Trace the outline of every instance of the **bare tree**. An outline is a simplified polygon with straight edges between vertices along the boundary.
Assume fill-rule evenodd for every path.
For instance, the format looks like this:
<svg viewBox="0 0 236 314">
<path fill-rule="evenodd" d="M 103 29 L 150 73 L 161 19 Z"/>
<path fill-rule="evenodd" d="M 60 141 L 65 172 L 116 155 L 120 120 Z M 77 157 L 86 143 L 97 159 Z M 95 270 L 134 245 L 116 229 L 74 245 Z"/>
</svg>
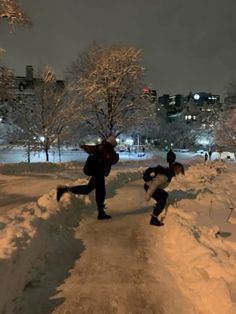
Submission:
<svg viewBox="0 0 236 314">
<path fill-rule="evenodd" d="M 195 143 L 198 147 L 199 145 L 201 146 L 205 149 L 207 149 L 207 147 L 210 151 L 211 149 L 214 144 L 214 128 L 207 128 L 199 127 L 199 128 L 194 130 L 195 132 Z"/>
<path fill-rule="evenodd" d="M 230 110 L 225 110 L 220 116 L 220 117 L 218 121 L 215 125 L 215 142 L 219 147 L 231 149 L 235 149 L 236 147 L 236 109 L 228 109 Z"/>
<path fill-rule="evenodd" d="M 227 107 L 232 106 L 230 107 L 235 107 L 236 101 L 236 80 L 234 79 L 232 80 L 227 84 L 226 89 L 226 93 L 227 97 L 225 99 L 225 104 Z"/>
<path fill-rule="evenodd" d="M 236 97 L 236 80 L 234 79 L 230 81 L 226 87 L 226 92 L 228 96 L 232 96 Z"/>
<path fill-rule="evenodd" d="M 162 142 L 162 146 L 164 144 L 170 148 L 171 144 L 176 148 L 183 148 L 188 147 L 194 145 L 196 134 L 195 130 L 189 125 L 184 122 L 184 121 L 180 119 L 173 122 L 168 122 L 160 128 L 159 133 L 159 137 Z"/>
<path fill-rule="evenodd" d="M 108 45 L 101 43 L 92 43 L 85 52 L 81 54 L 71 66 L 68 72 L 68 80 L 73 101 L 75 113 L 79 122 L 90 127 L 91 132 L 95 132 L 103 138 L 112 135 L 116 137 L 121 133 L 126 132 L 138 125 L 144 124 L 146 118 L 150 119 L 150 115 L 154 110 L 154 105 L 142 97 L 143 79 L 144 69 L 141 63 L 141 51 L 134 47 L 130 47 L 118 45 Z"/>
<path fill-rule="evenodd" d="M 18 1 L 16 0 L 0 0 L 0 18 L 3 18 L 7 20 L 8 24 L 12 27 L 16 24 L 24 26 L 31 27 L 32 26 L 32 22 L 30 18 L 21 8 Z"/>
<path fill-rule="evenodd" d="M 12 99 L 14 95 L 14 84 L 15 86 L 14 79 L 14 74 L 13 70 L 5 66 L 1 65 L 0 66 L 0 101 L 3 101 L 7 99 Z"/>
<path fill-rule="evenodd" d="M 29 145 L 35 150 L 41 147 L 44 151 L 46 156 L 46 161 L 49 161 L 49 150 L 52 144 L 57 143 L 60 152 L 60 141 L 62 137 L 66 135 L 69 131 L 68 127 L 73 119 L 73 113 L 72 109 L 67 101 L 67 90 L 64 86 L 58 85 L 54 71 L 47 65 L 43 70 L 35 87 L 33 98 L 27 100 L 15 109 L 15 118 L 13 122 L 18 135 L 18 142 L 24 144 L 29 149 Z"/>
<path fill-rule="evenodd" d="M 6 20 L 12 29 L 16 24 L 24 26 L 31 27 L 32 25 L 31 19 L 29 17 L 21 8 L 18 1 L 16 0 L 0 0 L 0 19 L 6 19 Z M 1 65 L 0 66 L 0 100 L 11 99 L 13 95 L 14 83 L 14 75 L 13 70 L 5 66 Z M 5 52 L 4 49 L 0 48 L 0 57 L 1 59 L 3 53 Z"/>
</svg>

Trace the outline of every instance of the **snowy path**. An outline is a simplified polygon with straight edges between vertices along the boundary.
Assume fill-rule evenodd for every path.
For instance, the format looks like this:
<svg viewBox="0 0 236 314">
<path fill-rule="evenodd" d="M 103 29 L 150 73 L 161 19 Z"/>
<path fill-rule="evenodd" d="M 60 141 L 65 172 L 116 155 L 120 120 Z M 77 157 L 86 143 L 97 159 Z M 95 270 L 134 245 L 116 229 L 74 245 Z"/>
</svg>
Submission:
<svg viewBox="0 0 236 314">
<path fill-rule="evenodd" d="M 12 209 L 22 205 L 27 205 L 27 203 L 33 202 L 43 194 L 47 193 L 49 191 L 59 184 L 68 183 L 68 180 L 63 179 L 59 178 L 52 178 L 52 176 L 46 175 L 22 176 L 9 176 L 0 174 L 0 192 L 1 190 L 0 199 L 0 215 L 4 215 Z"/>
<path fill-rule="evenodd" d="M 65 298 L 65 302 L 52 313 L 136 313 L 164 313 L 164 309 L 169 309 L 168 313 L 191 313 L 178 307 L 178 301 L 181 297 L 180 293 L 173 288 L 165 285 L 165 276 L 171 276 L 170 274 L 163 272 L 164 262 L 160 243 L 160 257 L 157 265 L 149 241 L 160 242 L 163 235 L 164 229 L 157 229 L 149 225 L 150 209 L 143 201 L 142 180 L 129 183 L 126 187 L 119 189 L 117 194 L 107 202 L 114 219 L 110 221 L 94 221 L 94 218 L 87 218 L 77 233 L 80 239 L 86 239 L 85 244 L 86 248 L 81 258 L 77 262 L 71 273 L 71 277 L 66 280 L 65 284 L 61 287 L 62 291 L 58 296 Z M 171 304 L 169 302 L 171 294 L 173 298 Z M 180 304 L 183 305 L 183 299 Z"/>
<path fill-rule="evenodd" d="M 117 190 L 115 195 L 106 201 L 113 218 L 109 221 L 96 221 L 96 213 L 85 215 L 76 231 L 76 238 L 81 239 L 85 247 L 80 258 L 76 260 L 70 275 L 57 290 L 62 291 L 53 297 L 54 312 L 47 310 L 53 306 L 43 304 L 49 300 L 41 299 L 33 314 L 64 313 L 70 314 L 99 313 L 107 314 L 114 313 L 124 314 L 129 313 L 137 314 L 166 313 L 170 314 L 178 313 L 189 314 L 194 312 L 190 310 L 191 307 L 183 297 L 178 289 L 173 283 L 172 276 L 165 267 L 164 253 L 161 243 L 165 232 L 164 228 L 156 228 L 149 225 L 150 214 L 150 208 L 143 200 L 143 192 L 142 187 L 143 183 L 141 180 L 132 182 Z M 24 303 L 17 305 L 22 310 L 18 313 L 32 314 L 32 305 L 39 301 L 39 294 L 43 297 L 42 287 L 38 286 L 26 292 L 23 296 Z M 107 194 L 114 194 L 111 190 Z M 154 243 L 153 247 L 150 242 Z M 172 285 L 168 286 L 171 281 Z M 37 293 L 41 290 L 41 294 Z"/>
<path fill-rule="evenodd" d="M 144 197 L 142 175 L 143 167 L 113 170 L 107 180 L 107 205 L 113 218 L 109 221 L 97 221 L 93 194 L 88 197 L 77 197 L 66 192 L 59 204 L 55 199 L 55 189 L 41 196 L 36 203 L 32 203 L 15 208 L 9 213 L 0 217 L 0 273 L 1 277 L 0 294 L 0 312 L 6 314 L 53 314 L 120 313 L 147 314 L 151 313 L 180 314 L 236 314 L 236 276 L 235 266 L 236 257 L 235 234 L 236 210 L 232 212 L 229 220 L 229 204 L 235 206 L 236 169 L 234 164 L 219 161 L 207 164 L 198 164 L 188 167 L 185 176 L 174 179 L 169 187 L 170 196 L 169 200 L 170 204 L 164 227 L 158 228 L 149 225 L 150 214 L 152 205 L 143 201 Z M 73 183 L 80 184 L 87 182 L 85 178 Z M 70 178 L 65 176 L 60 172 L 61 178 Z"/>
</svg>

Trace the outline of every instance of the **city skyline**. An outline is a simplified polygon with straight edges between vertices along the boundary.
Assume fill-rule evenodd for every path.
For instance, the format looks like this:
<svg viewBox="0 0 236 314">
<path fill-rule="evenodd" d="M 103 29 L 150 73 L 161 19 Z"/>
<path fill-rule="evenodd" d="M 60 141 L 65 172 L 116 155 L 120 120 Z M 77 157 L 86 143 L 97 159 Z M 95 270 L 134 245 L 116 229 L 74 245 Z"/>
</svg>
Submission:
<svg viewBox="0 0 236 314">
<path fill-rule="evenodd" d="M 17 26 L 13 32 L 9 32 L 9 28 L 3 20 L 1 24 L 1 47 L 7 51 L 3 59 L 4 63 L 16 70 L 16 76 L 25 76 L 25 65 L 33 65 L 36 74 L 39 67 L 49 64 L 55 69 L 58 79 L 63 79 L 67 69 L 76 58 L 93 40 L 104 41 L 110 44 L 119 44 L 132 45 L 143 51 L 143 64 L 146 69 L 145 74 L 146 81 L 152 88 L 157 90 L 158 95 L 165 94 L 186 94 L 190 92 L 204 91 L 225 96 L 225 90 L 228 83 L 236 77 L 234 69 L 236 64 L 234 56 L 236 51 L 235 34 L 236 22 L 233 18 L 236 4 L 233 0 L 228 0 L 227 5 L 221 1 L 210 0 L 206 1 L 181 0 L 175 5 L 170 0 L 148 1 L 138 0 L 134 2 L 130 0 L 115 2 L 104 0 L 99 3 L 93 0 L 84 1 L 62 0 L 53 0 L 49 3 L 45 0 L 36 3 L 29 0 L 22 0 L 20 3 L 22 7 L 31 17 L 34 25 L 30 30 Z"/>
</svg>

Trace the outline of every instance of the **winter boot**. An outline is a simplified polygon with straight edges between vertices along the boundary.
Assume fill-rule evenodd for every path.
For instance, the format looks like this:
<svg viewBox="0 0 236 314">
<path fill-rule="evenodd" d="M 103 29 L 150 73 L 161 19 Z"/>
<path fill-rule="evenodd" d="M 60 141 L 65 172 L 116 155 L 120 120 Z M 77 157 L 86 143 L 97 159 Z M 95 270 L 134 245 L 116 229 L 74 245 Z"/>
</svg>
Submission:
<svg viewBox="0 0 236 314">
<path fill-rule="evenodd" d="M 157 216 L 151 215 L 151 217 L 150 224 L 156 226 L 163 226 L 164 224 L 164 223 L 158 220 Z"/>
<path fill-rule="evenodd" d="M 64 193 L 69 191 L 69 188 L 64 186 L 65 187 L 59 186 L 57 188 L 57 200 L 59 203 L 60 199 Z"/>
<path fill-rule="evenodd" d="M 111 216 L 106 214 L 103 208 L 101 211 L 100 209 L 98 215 L 97 219 L 101 220 L 104 219 L 110 219 L 111 217 Z"/>
</svg>

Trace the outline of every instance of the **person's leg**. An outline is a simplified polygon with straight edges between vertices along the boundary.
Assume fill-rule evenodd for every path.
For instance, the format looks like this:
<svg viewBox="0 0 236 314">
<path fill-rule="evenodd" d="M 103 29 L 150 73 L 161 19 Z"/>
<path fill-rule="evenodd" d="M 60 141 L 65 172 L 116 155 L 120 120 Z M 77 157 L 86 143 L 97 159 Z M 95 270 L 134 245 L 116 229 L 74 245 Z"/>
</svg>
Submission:
<svg viewBox="0 0 236 314">
<path fill-rule="evenodd" d="M 87 185 L 81 185 L 70 187 L 68 188 L 68 192 L 70 192 L 74 194 L 81 195 L 86 195 L 90 193 L 96 186 L 96 179 L 93 175 L 90 179 L 90 180 Z"/>
<path fill-rule="evenodd" d="M 150 224 L 154 225 L 159 226 L 163 225 L 163 223 L 159 221 L 158 217 L 160 214 L 164 209 L 165 208 L 168 195 L 168 194 L 165 190 L 161 189 L 157 189 L 152 196 L 152 198 L 156 200 L 157 203 L 154 208 L 150 222 Z"/>
<path fill-rule="evenodd" d="M 157 188 L 153 194 L 152 197 L 158 204 L 158 208 L 160 208 L 156 211 L 159 211 L 160 209 L 160 214 L 165 207 L 168 195 L 168 194 L 165 190 Z M 149 187 L 147 184 L 144 184 L 144 188 L 146 192 L 147 191 Z"/>
<path fill-rule="evenodd" d="M 105 200 L 106 193 L 105 184 L 105 177 L 103 176 L 96 176 L 95 187 L 95 195 L 97 206 L 98 212 L 98 216 L 97 218 L 101 220 L 102 219 L 107 219 L 111 218 L 111 216 L 106 214 L 104 210 L 105 206 L 104 202 Z"/>
<path fill-rule="evenodd" d="M 105 185 L 105 177 L 101 175 L 97 176 L 96 175 L 95 182 L 95 197 L 98 209 L 103 209 L 104 207 L 104 203 L 106 194 Z"/>
<path fill-rule="evenodd" d="M 107 215 L 104 210 L 105 205 L 104 202 L 106 193 L 105 188 L 105 177 L 100 175 L 98 176 L 92 176 L 88 184 L 86 185 L 82 185 L 70 187 L 58 187 L 57 190 L 57 201 L 59 201 L 62 195 L 66 192 L 71 192 L 74 194 L 82 195 L 86 195 L 90 193 L 94 188 L 95 190 L 95 195 L 98 211 L 98 219 L 108 219 L 112 217 L 108 215 Z"/>
<path fill-rule="evenodd" d="M 74 194 L 86 195 L 90 193 L 95 187 L 95 179 L 96 178 L 92 177 L 91 178 L 87 185 L 82 185 L 70 187 L 62 186 L 64 187 L 60 186 L 57 189 L 57 201 L 60 201 L 60 199 L 65 192 L 71 192 Z"/>
<path fill-rule="evenodd" d="M 167 200 L 168 196 L 168 193 L 163 189 L 155 189 L 157 190 L 153 193 L 152 197 L 157 203 L 154 209 L 153 214 L 157 216 L 162 212 L 166 205 Z"/>
</svg>

